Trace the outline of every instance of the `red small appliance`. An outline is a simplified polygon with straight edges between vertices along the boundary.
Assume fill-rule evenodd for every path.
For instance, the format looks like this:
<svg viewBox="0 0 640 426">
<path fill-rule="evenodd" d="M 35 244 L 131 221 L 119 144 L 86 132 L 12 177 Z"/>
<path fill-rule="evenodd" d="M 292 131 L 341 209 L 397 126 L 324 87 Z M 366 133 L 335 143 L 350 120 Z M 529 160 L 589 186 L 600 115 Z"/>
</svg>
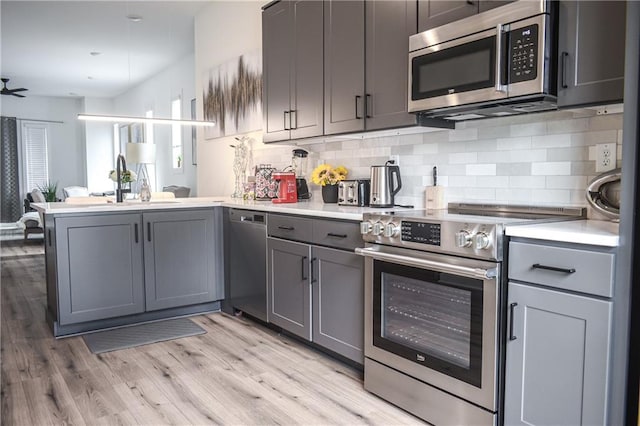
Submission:
<svg viewBox="0 0 640 426">
<path fill-rule="evenodd" d="M 273 179 L 278 182 L 278 194 L 277 198 L 272 199 L 272 203 L 293 203 L 297 202 L 296 176 L 294 172 L 275 172 L 271 174 Z"/>
</svg>

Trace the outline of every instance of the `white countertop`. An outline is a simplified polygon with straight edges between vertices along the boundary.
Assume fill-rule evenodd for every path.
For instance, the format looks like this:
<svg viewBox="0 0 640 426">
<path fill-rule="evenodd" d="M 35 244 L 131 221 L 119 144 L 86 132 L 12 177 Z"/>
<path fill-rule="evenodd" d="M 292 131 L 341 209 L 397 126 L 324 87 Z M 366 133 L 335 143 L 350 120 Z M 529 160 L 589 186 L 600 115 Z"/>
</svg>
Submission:
<svg viewBox="0 0 640 426">
<path fill-rule="evenodd" d="M 506 226 L 505 234 L 509 236 L 572 243 L 593 245 L 611 247 L 617 247 L 619 243 L 619 224 L 614 222 L 598 220 L 579 220 L 575 221 L 569 221 L 523 225 Z"/>
<path fill-rule="evenodd" d="M 326 204 L 318 200 L 303 201 L 295 203 L 277 204 L 270 201 L 253 201 L 243 200 L 226 197 L 193 197 L 189 198 L 165 199 L 143 203 L 137 200 L 129 200 L 122 203 L 72 204 L 63 202 L 47 203 L 35 203 L 31 205 L 43 214 L 99 213 L 110 212 L 125 212 L 151 210 L 164 210 L 218 206 L 240 208 L 258 211 L 272 212 L 350 220 L 361 220 L 363 213 L 372 211 L 376 212 L 394 210 L 390 208 L 384 209 L 379 208 L 346 206 L 339 206 L 335 204 Z"/>
</svg>

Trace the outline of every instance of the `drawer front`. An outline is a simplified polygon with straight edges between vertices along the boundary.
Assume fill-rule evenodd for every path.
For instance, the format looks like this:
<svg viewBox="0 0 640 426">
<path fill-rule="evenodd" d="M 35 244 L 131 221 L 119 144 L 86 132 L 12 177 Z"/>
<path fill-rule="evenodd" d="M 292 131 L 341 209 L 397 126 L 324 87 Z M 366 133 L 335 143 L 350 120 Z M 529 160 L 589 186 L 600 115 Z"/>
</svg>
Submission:
<svg viewBox="0 0 640 426">
<path fill-rule="evenodd" d="M 267 223 L 268 235 L 292 240 L 308 242 L 312 241 L 312 219 L 302 218 L 293 216 L 270 214 L 268 216 Z"/>
<path fill-rule="evenodd" d="M 604 253 L 542 245 L 514 242 L 509 245 L 509 278 L 516 280 L 544 285 L 557 288 L 607 297 L 612 297 L 614 267 L 614 255 L 610 253 Z"/>
<path fill-rule="evenodd" d="M 358 223 L 327 220 L 314 220 L 313 225 L 313 243 L 326 246 L 349 249 L 363 246 L 363 241 Z"/>
</svg>

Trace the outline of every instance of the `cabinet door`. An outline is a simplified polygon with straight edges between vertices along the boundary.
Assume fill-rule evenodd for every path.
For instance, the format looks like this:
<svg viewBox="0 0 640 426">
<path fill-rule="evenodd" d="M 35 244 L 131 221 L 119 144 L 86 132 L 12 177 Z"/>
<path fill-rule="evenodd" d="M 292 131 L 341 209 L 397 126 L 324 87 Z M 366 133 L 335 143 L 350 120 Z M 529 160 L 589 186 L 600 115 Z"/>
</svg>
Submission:
<svg viewBox="0 0 640 426">
<path fill-rule="evenodd" d="M 324 111 L 323 100 L 324 93 L 323 70 L 323 5 L 321 1 L 313 1 L 304 0 L 292 2 L 293 27 L 291 97 L 291 139 L 318 136 L 323 135 L 323 115 Z"/>
<path fill-rule="evenodd" d="M 626 4 L 622 1 L 560 1 L 559 46 L 558 105 L 562 107 L 623 101 Z"/>
<path fill-rule="evenodd" d="M 326 0 L 324 4 L 324 64 L 325 94 L 324 101 L 325 113 L 324 117 L 325 123 L 324 130 L 326 134 L 332 134 L 357 131 L 363 131 L 365 127 L 364 118 L 364 76 L 365 60 L 364 1 Z"/>
<path fill-rule="evenodd" d="M 366 2 L 366 95 L 365 99 L 366 123 L 367 130 L 372 130 L 412 125 L 416 124 L 416 115 L 407 113 L 408 105 L 408 63 L 409 37 L 417 32 L 416 17 L 417 9 L 416 2 L 387 0 L 387 1 Z"/>
<path fill-rule="evenodd" d="M 363 364 L 364 324 L 364 291 L 363 258 L 352 253 L 326 248 L 314 247 L 312 251 L 313 333 L 313 341 L 316 343 L 359 363 Z"/>
<path fill-rule="evenodd" d="M 505 407 L 505 424 L 512 425 L 602 425 L 606 424 L 607 384 L 611 302 L 513 283 L 509 283 L 509 306 L 517 303 L 512 310 L 513 330 L 508 330 L 516 340 L 507 340 Z"/>
<path fill-rule="evenodd" d="M 220 254 L 216 245 L 216 240 L 222 237 L 214 228 L 214 210 L 199 210 L 145 213 L 143 217 L 144 227 L 144 254 L 146 301 L 147 311 L 214 301 L 221 297 L 217 280 Z"/>
<path fill-rule="evenodd" d="M 139 214 L 111 214 L 81 217 L 70 217 L 55 219 L 56 234 L 55 238 L 57 257 L 59 308 L 59 323 L 64 325 L 144 312 L 144 279 L 142 265 L 142 246 Z"/>
<path fill-rule="evenodd" d="M 418 0 L 418 31 L 421 32 L 477 14 L 479 10 L 478 1 L 457 0 L 441 1 L 443 0 Z"/>
<path fill-rule="evenodd" d="M 284 1 L 273 5 L 263 11 L 262 15 L 263 69 L 263 141 L 268 142 L 287 140 L 290 136 L 290 94 L 291 44 L 292 40 L 291 31 L 290 2 Z"/>
<path fill-rule="evenodd" d="M 268 254 L 268 317 L 271 322 L 290 332 L 311 341 L 311 298 L 309 274 L 310 254 L 310 245 L 271 238 L 268 238 L 267 244 Z"/>
</svg>

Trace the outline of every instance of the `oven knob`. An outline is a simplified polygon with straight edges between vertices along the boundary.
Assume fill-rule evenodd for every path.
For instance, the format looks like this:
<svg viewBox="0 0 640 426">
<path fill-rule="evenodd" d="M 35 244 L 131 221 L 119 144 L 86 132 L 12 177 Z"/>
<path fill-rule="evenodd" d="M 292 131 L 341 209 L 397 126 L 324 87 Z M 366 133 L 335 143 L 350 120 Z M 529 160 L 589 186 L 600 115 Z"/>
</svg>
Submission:
<svg viewBox="0 0 640 426">
<path fill-rule="evenodd" d="M 461 230 L 455 234 L 455 239 L 457 248 L 458 247 L 467 247 L 471 246 L 472 242 L 472 237 L 468 230 Z"/>
<path fill-rule="evenodd" d="M 376 236 L 380 235 L 383 233 L 384 225 L 381 223 L 383 222 L 375 222 L 377 223 L 373 224 L 372 232 L 371 233 Z"/>
<path fill-rule="evenodd" d="M 473 237 L 474 241 L 474 248 L 477 250 L 484 249 L 488 248 L 490 244 L 490 240 L 488 235 L 482 232 L 479 232 Z"/>
<path fill-rule="evenodd" d="M 392 222 L 385 225 L 383 233 L 383 236 L 388 238 L 393 237 L 397 235 L 400 229 L 397 224 L 396 224 Z"/>
<path fill-rule="evenodd" d="M 364 221 L 360 223 L 360 233 L 364 235 L 365 235 L 371 232 L 372 228 L 372 226 L 371 222 L 367 221 Z"/>
</svg>

